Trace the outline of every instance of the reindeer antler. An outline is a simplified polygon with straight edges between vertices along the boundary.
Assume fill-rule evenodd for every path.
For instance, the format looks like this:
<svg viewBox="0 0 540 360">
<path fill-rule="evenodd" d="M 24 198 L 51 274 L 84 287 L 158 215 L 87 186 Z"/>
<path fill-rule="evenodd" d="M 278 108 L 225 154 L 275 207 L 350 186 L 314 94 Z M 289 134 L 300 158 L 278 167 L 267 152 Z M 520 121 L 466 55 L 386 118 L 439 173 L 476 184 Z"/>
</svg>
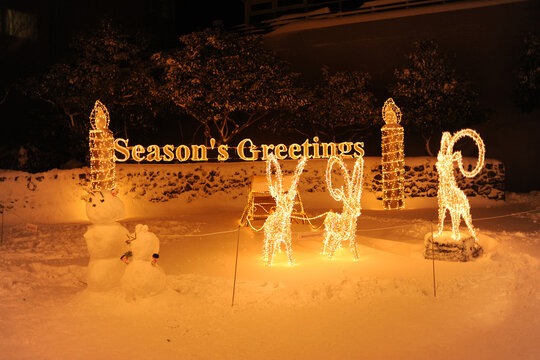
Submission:
<svg viewBox="0 0 540 360">
<path fill-rule="evenodd" d="M 281 168 L 278 161 L 274 154 L 269 154 L 268 158 L 267 167 L 267 180 L 268 186 L 270 190 L 271 195 L 276 199 L 281 198 L 281 194 L 285 193 L 284 192 L 283 183 L 283 176 Z M 287 204 L 292 204 L 296 195 L 297 191 L 297 185 L 299 181 L 299 178 L 305 166 L 307 159 L 306 157 L 302 157 L 302 158 L 297 165 L 291 182 L 290 187 L 287 192 L 287 196 L 283 198 Z M 274 167 L 276 171 L 275 177 L 275 181 L 273 181 L 272 176 L 272 167 Z"/>
<path fill-rule="evenodd" d="M 299 181 L 300 176 L 302 173 L 307 161 L 307 159 L 304 155 L 298 163 L 295 170 L 290 188 L 288 192 L 288 201 L 292 203 L 292 202 L 296 196 L 297 190 L 297 185 Z"/>
<path fill-rule="evenodd" d="M 452 155 L 454 161 L 457 161 L 460 170 L 462 174 L 466 177 L 473 177 L 477 175 L 482 169 L 484 165 L 485 155 L 485 146 L 483 141 L 477 132 L 471 129 L 463 129 L 453 135 L 449 142 L 447 150 L 447 155 Z M 453 153 L 453 147 L 457 141 L 464 137 L 470 137 L 475 143 L 478 149 L 478 160 L 476 166 L 473 170 L 469 172 L 464 169 L 462 155 L 460 151 Z"/>
<path fill-rule="evenodd" d="M 267 164 L 267 184 L 269 188 L 271 195 L 275 198 L 283 192 L 283 177 L 282 173 L 281 168 L 274 154 L 269 154 Z M 276 171 L 276 182 L 272 181 L 272 165 Z"/>
<path fill-rule="evenodd" d="M 326 172 L 326 181 L 328 190 L 331 196 L 337 201 L 343 201 L 350 196 L 351 189 L 349 187 L 349 175 L 346 167 L 342 160 L 336 156 L 332 156 L 328 161 Z M 335 190 L 332 183 L 332 174 L 333 166 L 337 163 L 341 168 L 341 170 L 345 179 L 345 192 L 342 187 Z"/>
<path fill-rule="evenodd" d="M 361 198 L 363 181 L 363 177 L 364 163 L 363 157 L 359 157 L 356 161 L 354 167 L 352 181 L 352 186 L 354 193 L 353 200 L 359 207 Z"/>
</svg>

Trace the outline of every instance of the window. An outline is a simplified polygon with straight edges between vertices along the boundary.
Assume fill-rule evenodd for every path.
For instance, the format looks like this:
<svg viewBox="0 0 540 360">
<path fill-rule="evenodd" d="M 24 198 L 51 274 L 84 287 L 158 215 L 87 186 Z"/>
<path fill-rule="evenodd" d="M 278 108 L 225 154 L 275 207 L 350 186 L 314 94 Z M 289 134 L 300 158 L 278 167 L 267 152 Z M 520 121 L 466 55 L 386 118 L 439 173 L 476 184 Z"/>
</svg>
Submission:
<svg viewBox="0 0 540 360">
<path fill-rule="evenodd" d="M 38 38 L 37 24 L 37 20 L 36 15 L 22 12 L 10 9 L 6 9 L 4 18 L 2 21 L 3 29 L 6 35 L 34 40 Z"/>
</svg>

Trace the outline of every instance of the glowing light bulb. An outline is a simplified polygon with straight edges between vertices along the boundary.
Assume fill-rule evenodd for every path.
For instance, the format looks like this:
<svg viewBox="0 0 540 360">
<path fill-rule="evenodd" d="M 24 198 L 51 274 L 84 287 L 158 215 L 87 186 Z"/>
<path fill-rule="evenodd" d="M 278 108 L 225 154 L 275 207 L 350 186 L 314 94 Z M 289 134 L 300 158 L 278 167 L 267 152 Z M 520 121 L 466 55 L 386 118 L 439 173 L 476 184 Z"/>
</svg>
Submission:
<svg viewBox="0 0 540 360">
<path fill-rule="evenodd" d="M 279 164 L 274 154 L 269 154 L 267 161 L 267 180 L 270 193 L 275 200 L 276 206 L 274 210 L 267 218 L 263 226 L 264 232 L 264 243 L 263 250 L 264 260 L 267 265 L 271 265 L 273 261 L 276 251 L 280 251 L 283 244 L 287 253 L 289 264 L 294 262 L 292 255 L 292 235 L 291 216 L 297 193 L 297 187 L 300 176 L 306 164 L 307 158 L 302 156 L 296 167 L 289 189 L 286 192 L 283 186 L 283 175 Z M 272 168 L 275 168 L 275 181 L 272 177 Z"/>
<path fill-rule="evenodd" d="M 333 198 L 337 201 L 343 201 L 343 209 L 341 215 L 330 211 L 327 215 L 324 221 L 325 229 L 323 243 L 323 254 L 331 258 L 341 246 L 342 242 L 348 241 L 356 261 L 358 259 L 358 255 L 356 239 L 357 218 L 361 215 L 361 201 L 363 178 L 364 161 L 362 157 L 358 158 L 354 165 L 352 176 L 349 176 L 349 172 L 345 164 L 341 158 L 333 156 L 328 161 L 326 172 L 326 181 L 328 190 Z M 337 164 L 340 168 L 345 181 L 344 187 L 334 189 L 332 182 L 332 168 Z"/>
<path fill-rule="evenodd" d="M 114 138 L 112 133 L 108 128 L 110 120 L 107 108 L 98 100 L 95 104 L 90 116 L 90 120 L 92 127 L 89 132 L 90 166 L 91 191 L 96 192 L 94 191 L 112 190 L 116 188 L 115 160 L 114 143 Z"/>
<path fill-rule="evenodd" d="M 401 120 L 401 112 L 391 97 L 384 104 L 382 111 L 382 115 L 385 125 L 381 128 L 382 136 L 382 177 L 383 203 L 385 210 L 400 209 L 404 207 L 404 176 L 405 172 L 404 167 L 404 132 L 403 127 L 399 124 Z"/>
<path fill-rule="evenodd" d="M 476 243 L 478 240 L 472 222 L 469 203 L 465 194 L 457 185 L 454 173 L 454 162 L 457 162 L 461 173 L 466 177 L 474 177 L 481 171 L 484 165 L 485 153 L 485 147 L 483 141 L 477 132 L 471 129 L 464 129 L 459 131 L 452 136 L 449 132 L 444 132 L 442 136 L 440 149 L 437 157 L 437 161 L 436 165 L 439 178 L 438 200 L 439 208 L 438 212 L 439 218 L 439 222 L 437 236 L 442 234 L 447 209 L 450 213 L 452 223 L 453 239 L 459 242 L 460 238 L 460 233 L 459 228 L 462 216 Z M 460 151 L 454 152 L 453 147 L 457 141 L 464 137 L 469 137 L 474 140 L 478 148 L 478 160 L 475 168 L 469 172 L 464 169 L 462 155 Z"/>
</svg>

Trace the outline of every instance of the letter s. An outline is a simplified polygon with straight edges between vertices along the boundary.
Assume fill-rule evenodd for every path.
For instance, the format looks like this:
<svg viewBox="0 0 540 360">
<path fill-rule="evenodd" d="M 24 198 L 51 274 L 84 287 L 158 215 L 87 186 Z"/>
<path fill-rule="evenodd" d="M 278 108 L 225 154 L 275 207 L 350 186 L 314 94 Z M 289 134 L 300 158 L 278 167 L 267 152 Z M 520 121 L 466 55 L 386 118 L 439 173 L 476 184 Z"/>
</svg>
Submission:
<svg viewBox="0 0 540 360">
<path fill-rule="evenodd" d="M 129 153 L 128 147 L 129 139 L 117 138 L 114 143 L 114 147 L 115 151 L 125 156 L 122 158 L 118 158 L 115 152 L 114 160 L 120 162 L 124 162 L 128 160 L 130 156 L 130 151 Z M 124 144 L 123 146 L 119 143 L 123 142 Z"/>
</svg>

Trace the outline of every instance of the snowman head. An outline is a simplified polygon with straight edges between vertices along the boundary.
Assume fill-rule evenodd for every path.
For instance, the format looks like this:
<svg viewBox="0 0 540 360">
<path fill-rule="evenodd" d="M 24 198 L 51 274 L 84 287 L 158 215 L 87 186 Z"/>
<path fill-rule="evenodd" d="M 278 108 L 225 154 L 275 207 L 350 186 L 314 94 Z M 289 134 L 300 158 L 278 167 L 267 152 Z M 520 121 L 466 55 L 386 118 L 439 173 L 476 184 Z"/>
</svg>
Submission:
<svg viewBox="0 0 540 360">
<path fill-rule="evenodd" d="M 152 255 L 159 253 L 159 239 L 154 233 L 150 232 L 147 225 L 139 224 L 135 228 L 135 239 L 131 243 L 131 248 L 133 255 L 133 260 L 141 260 L 152 261 Z"/>
<path fill-rule="evenodd" d="M 121 199 L 117 197 L 115 192 L 108 190 L 103 190 L 105 191 L 94 192 L 87 198 L 86 205 L 86 211 L 88 219 L 95 224 L 104 224 L 111 223 L 125 216 L 125 208 Z"/>
</svg>

